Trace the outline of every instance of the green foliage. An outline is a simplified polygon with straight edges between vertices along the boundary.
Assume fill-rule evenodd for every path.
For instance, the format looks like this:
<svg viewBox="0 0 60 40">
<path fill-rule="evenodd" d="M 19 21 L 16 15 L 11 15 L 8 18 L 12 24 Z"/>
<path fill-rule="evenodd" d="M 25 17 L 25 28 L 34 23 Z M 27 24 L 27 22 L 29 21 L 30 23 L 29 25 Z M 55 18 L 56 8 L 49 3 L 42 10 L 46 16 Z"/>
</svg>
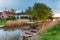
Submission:
<svg viewBox="0 0 60 40">
<path fill-rule="evenodd" d="M 42 34 L 42 38 L 39 40 L 60 40 L 60 24 L 59 22 L 56 26 L 50 29 L 43 33 Z"/>
<path fill-rule="evenodd" d="M 0 24 L 5 24 L 7 20 L 4 20 L 0 19 Z"/>
<path fill-rule="evenodd" d="M 28 7 L 27 11 L 26 9 L 27 14 L 31 16 L 33 20 L 34 18 L 36 20 L 37 19 L 35 11 L 30 7 Z"/>
<path fill-rule="evenodd" d="M 8 18 L 6 19 L 8 20 L 14 20 L 16 18 L 13 16 Z"/>
<path fill-rule="evenodd" d="M 48 17 L 53 15 L 52 12 L 51 8 L 46 5 L 42 3 L 35 3 L 33 7 L 28 7 L 28 9 L 26 11 L 32 18 L 36 20 L 39 20 L 44 19 L 42 20 L 47 19 L 48 19 Z"/>
<path fill-rule="evenodd" d="M 14 12 L 17 10 L 13 9 L 9 9 Z"/>
<path fill-rule="evenodd" d="M 47 18 L 53 20 L 53 18 L 54 17 L 50 16 Z"/>
</svg>

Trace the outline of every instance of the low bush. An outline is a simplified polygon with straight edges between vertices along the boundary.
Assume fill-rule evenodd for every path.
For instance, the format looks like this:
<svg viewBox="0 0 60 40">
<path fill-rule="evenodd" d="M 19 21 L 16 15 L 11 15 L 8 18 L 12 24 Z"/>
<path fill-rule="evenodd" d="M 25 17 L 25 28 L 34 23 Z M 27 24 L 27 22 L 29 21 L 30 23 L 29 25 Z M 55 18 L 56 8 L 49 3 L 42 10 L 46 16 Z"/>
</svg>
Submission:
<svg viewBox="0 0 60 40">
<path fill-rule="evenodd" d="M 12 17 L 8 17 L 7 20 L 15 20 L 15 17 L 13 15 Z"/>
</svg>

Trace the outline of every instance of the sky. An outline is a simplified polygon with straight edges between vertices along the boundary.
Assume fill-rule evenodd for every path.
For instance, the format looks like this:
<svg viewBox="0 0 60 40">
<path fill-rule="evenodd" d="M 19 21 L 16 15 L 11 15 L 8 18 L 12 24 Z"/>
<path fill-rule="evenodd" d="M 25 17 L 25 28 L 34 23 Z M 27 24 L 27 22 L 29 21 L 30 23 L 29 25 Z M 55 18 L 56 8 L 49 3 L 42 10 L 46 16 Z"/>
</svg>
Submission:
<svg viewBox="0 0 60 40">
<path fill-rule="evenodd" d="M 55 13 L 60 13 L 60 0 L 0 0 L 0 10 L 5 10 L 7 7 L 8 11 L 10 9 L 14 9 L 18 11 L 26 10 L 29 6 L 33 6 L 35 2 L 43 3 L 50 7 L 51 9 L 52 7 L 52 11 Z"/>
</svg>

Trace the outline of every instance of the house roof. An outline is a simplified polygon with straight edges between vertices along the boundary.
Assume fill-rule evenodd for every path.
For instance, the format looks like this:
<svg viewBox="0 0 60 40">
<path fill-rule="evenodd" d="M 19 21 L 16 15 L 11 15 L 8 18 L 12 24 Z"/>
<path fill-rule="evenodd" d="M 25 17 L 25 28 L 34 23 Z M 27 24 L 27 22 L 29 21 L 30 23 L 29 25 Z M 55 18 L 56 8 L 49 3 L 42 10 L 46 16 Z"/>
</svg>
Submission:
<svg viewBox="0 0 60 40">
<path fill-rule="evenodd" d="M 12 11 L 2 11 L 8 14 L 10 13 L 10 14 L 14 13 L 12 14 L 16 13 Z"/>
<path fill-rule="evenodd" d="M 9 11 L 2 11 L 5 12 L 8 16 L 12 16 L 15 15 L 15 12 Z"/>
</svg>

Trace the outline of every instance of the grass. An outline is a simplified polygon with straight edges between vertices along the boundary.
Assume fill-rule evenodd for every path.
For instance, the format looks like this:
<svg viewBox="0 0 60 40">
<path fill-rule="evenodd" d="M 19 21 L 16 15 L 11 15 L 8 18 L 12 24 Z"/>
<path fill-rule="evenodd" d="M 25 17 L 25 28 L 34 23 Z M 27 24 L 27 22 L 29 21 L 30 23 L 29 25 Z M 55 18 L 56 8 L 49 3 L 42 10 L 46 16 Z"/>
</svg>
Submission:
<svg viewBox="0 0 60 40">
<path fill-rule="evenodd" d="M 48 30 L 41 34 L 42 39 L 41 37 L 40 40 L 60 40 L 60 23 L 58 23 L 55 27 Z"/>
<path fill-rule="evenodd" d="M 0 24 L 5 24 L 7 20 L 0 20 Z"/>
</svg>

